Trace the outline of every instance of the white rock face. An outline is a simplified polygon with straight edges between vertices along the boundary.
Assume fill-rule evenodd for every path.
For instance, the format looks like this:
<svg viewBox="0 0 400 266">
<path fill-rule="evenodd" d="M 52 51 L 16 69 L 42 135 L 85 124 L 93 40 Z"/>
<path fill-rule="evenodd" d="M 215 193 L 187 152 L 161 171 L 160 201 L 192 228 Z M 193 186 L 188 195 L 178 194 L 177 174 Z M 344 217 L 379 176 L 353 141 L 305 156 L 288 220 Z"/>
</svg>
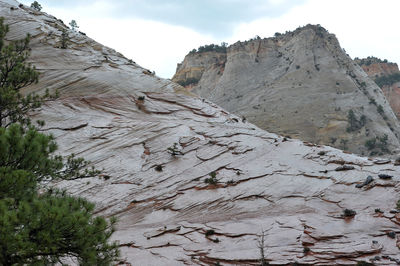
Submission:
<svg viewBox="0 0 400 266">
<path fill-rule="evenodd" d="M 330 145 L 362 155 L 379 154 L 380 150 L 368 150 L 365 143 L 368 139 L 388 135 L 388 149 L 395 154 L 399 151 L 400 126 L 397 119 L 381 90 L 353 60 L 342 50 L 338 41 L 334 35 L 327 32 L 320 26 L 309 25 L 277 37 L 236 43 L 228 47 L 226 52 L 217 52 L 189 53 L 178 67 L 173 81 L 180 82 L 199 81 L 189 89 L 239 116 L 244 116 L 251 122 L 268 131 L 320 144 Z M 348 115 L 351 109 L 358 120 L 364 115 L 366 119 L 364 125 L 349 132 L 346 128 L 350 127 Z M 378 113 L 378 107 L 383 109 Z"/>
<path fill-rule="evenodd" d="M 25 9 L 10 11 L 9 4 L 0 1 L 0 12 L 12 26 L 9 36 L 20 38 L 28 31 L 33 35 L 31 61 L 42 73 L 40 82 L 26 91 L 38 91 L 42 88 L 60 89 L 61 96 L 58 100 L 48 103 L 32 117 L 47 120 L 44 131 L 55 135 L 62 154 L 74 153 L 92 161 L 95 166 L 104 169 L 103 177 L 56 183 L 58 187 L 65 188 L 73 195 L 85 197 L 97 204 L 97 214 L 105 217 L 118 216 L 118 230 L 112 237 L 121 244 L 122 260 L 133 265 L 210 265 L 218 262 L 222 265 L 258 265 L 260 257 L 258 245 L 261 233 L 265 231 L 265 259 L 274 264 L 302 263 L 313 265 L 354 264 L 358 261 L 369 261 L 379 256 L 378 264 L 391 265 L 400 259 L 399 251 L 400 213 L 390 212 L 399 200 L 400 180 L 400 168 L 388 160 L 371 160 L 344 153 L 336 149 L 284 138 L 267 132 L 230 114 L 214 104 L 198 97 L 176 92 L 180 87 L 169 81 L 154 76 L 114 51 L 99 44 L 85 36 L 70 32 L 71 42 L 67 50 L 56 48 L 60 32 L 57 28 L 63 27 L 56 19 L 43 13 Z M 342 217 L 345 209 L 354 209 L 358 213 L 353 217 Z M 175 143 L 180 155 L 173 156 L 166 150 Z M 354 187 L 364 182 L 368 176 L 374 177 L 372 182 L 360 188 Z M 204 182 L 215 171 L 216 184 Z M 390 174 L 392 179 L 380 179 L 377 174 Z M 304 253 L 304 247 L 309 247 L 310 251 Z M 162 171 L 155 170 L 160 164 Z"/>
</svg>

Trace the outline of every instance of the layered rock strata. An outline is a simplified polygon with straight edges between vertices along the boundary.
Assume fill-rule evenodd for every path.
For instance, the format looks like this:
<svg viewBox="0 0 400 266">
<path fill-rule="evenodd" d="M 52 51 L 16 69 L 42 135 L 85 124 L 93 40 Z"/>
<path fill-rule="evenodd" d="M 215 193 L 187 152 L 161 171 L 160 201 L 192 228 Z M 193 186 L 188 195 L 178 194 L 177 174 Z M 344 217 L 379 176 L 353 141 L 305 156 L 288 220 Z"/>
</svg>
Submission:
<svg viewBox="0 0 400 266">
<path fill-rule="evenodd" d="M 363 69 L 368 75 L 371 79 L 375 80 L 377 84 L 381 89 L 386 97 L 391 107 L 398 118 L 400 118 L 400 72 L 397 64 L 383 60 L 373 57 L 368 58 L 355 60 Z"/>
<path fill-rule="evenodd" d="M 68 49 L 59 49 L 57 44 L 63 24 L 52 16 L 23 7 L 18 9 L 18 3 L 0 1 L 0 13 L 10 25 L 10 38 L 19 39 L 29 32 L 33 35 L 31 61 L 41 73 L 41 81 L 26 91 L 39 91 L 43 88 L 58 89 L 61 93 L 61 98 L 45 104 L 32 118 L 47 120 L 43 132 L 52 133 L 57 139 L 60 155 L 74 153 L 92 161 L 96 167 L 105 170 L 100 177 L 71 181 L 63 181 L 52 184 L 74 195 L 84 197 L 96 203 L 96 214 L 106 217 L 114 216 L 118 218 L 117 231 L 112 237 L 120 243 L 122 263 L 134 265 L 260 265 L 260 242 L 264 234 L 265 260 L 274 264 L 300 263 L 312 265 L 355 264 L 360 261 L 374 261 L 383 265 L 391 265 L 399 260 L 400 214 L 394 208 L 399 197 L 400 183 L 400 168 L 390 160 L 361 158 L 332 148 L 286 138 L 267 132 L 229 113 L 207 100 L 177 92 L 181 88 L 170 81 L 161 79 L 109 49 L 78 33 L 69 32 L 71 37 Z M 385 180 L 378 176 L 384 174 Z"/>
</svg>

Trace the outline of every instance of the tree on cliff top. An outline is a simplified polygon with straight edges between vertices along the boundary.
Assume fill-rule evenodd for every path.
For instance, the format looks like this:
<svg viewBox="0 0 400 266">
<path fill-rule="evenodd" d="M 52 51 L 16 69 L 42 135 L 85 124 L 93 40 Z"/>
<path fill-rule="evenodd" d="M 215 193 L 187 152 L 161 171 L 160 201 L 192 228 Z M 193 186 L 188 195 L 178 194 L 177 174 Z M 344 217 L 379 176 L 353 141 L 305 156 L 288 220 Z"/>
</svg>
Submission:
<svg viewBox="0 0 400 266">
<path fill-rule="evenodd" d="M 26 63 L 29 53 L 29 35 L 23 40 L 7 43 L 3 40 L 8 31 L 8 26 L 4 24 L 4 20 L 0 17 L 0 265 L 43 265 L 59 263 L 64 264 L 72 260 L 83 265 L 111 265 L 118 256 L 118 248 L 116 243 L 108 243 L 114 229 L 115 219 L 108 221 L 101 217 L 94 217 L 94 205 L 86 200 L 70 196 L 64 191 L 46 188 L 42 182 L 60 179 L 73 179 L 96 176 L 99 172 L 95 168 L 88 169 L 89 162 L 71 155 L 64 161 L 62 157 L 53 154 L 57 147 L 54 137 L 39 133 L 30 123 L 27 113 L 37 108 L 49 95 L 40 96 L 34 95 L 23 96 L 20 92 L 21 88 L 38 81 L 38 74 L 34 67 Z"/>
<path fill-rule="evenodd" d="M 35 1 L 31 4 L 31 8 L 35 9 L 37 11 L 41 11 L 42 7 L 37 1 Z"/>
</svg>

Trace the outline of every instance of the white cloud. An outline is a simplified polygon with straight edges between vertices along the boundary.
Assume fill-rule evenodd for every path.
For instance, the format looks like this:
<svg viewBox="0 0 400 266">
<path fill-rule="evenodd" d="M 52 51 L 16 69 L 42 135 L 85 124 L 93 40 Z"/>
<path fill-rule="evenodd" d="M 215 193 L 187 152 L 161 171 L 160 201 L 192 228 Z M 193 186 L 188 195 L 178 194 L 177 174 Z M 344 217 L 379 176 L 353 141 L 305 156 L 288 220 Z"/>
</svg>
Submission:
<svg viewBox="0 0 400 266">
<path fill-rule="evenodd" d="M 231 44 L 239 40 L 246 40 L 255 36 L 270 37 L 276 32 L 284 32 L 308 24 L 320 24 L 332 33 L 336 34 L 343 48 L 353 57 L 365 57 L 371 55 L 400 63 L 400 54 L 398 50 L 400 46 L 400 37 L 397 33 L 400 4 L 399 0 L 339 0 L 307 0 L 301 5 L 294 6 L 281 16 L 277 17 L 266 17 L 247 23 L 238 23 L 233 30 L 233 34 L 228 40 L 216 37 L 211 33 L 206 35 L 184 26 L 175 26 L 164 23 L 141 19 L 134 17 L 116 17 L 114 11 L 115 5 L 108 0 L 102 0 L 92 4 L 87 4 L 94 1 L 80 2 L 80 6 L 75 7 L 71 5 L 67 8 L 53 8 L 43 5 L 45 11 L 62 19 L 68 24 L 71 19 L 75 19 L 83 32 L 99 42 L 115 49 L 144 67 L 156 71 L 157 75 L 168 79 L 174 74 L 177 63 L 181 62 L 186 54 L 191 50 L 205 44 L 226 41 Z M 289 0 L 268 0 L 271 5 L 285 5 Z M 229 0 L 233 4 L 238 0 Z M 26 5 L 32 1 L 23 1 Z"/>
<path fill-rule="evenodd" d="M 90 37 L 102 44 L 112 48 L 120 52 L 140 65 L 151 70 L 155 70 L 157 75 L 166 78 L 171 78 L 175 71 L 177 63 L 179 63 L 189 51 L 202 45 L 217 42 L 210 36 L 198 33 L 193 30 L 184 27 L 165 24 L 164 23 L 141 19 L 115 18 L 109 15 L 113 7 L 108 1 L 101 1 L 94 4 L 68 8 L 43 8 L 46 12 L 64 20 L 64 24 L 68 24 L 73 18 L 77 21 L 80 31 L 84 32 Z"/>
<path fill-rule="evenodd" d="M 398 50 L 400 46 L 400 37 L 397 33 L 398 25 L 398 13 L 400 9 L 400 1 L 396 0 L 384 0 L 380 1 L 368 0 L 339 0 L 331 1 L 309 0 L 303 5 L 295 7 L 281 17 L 260 19 L 249 23 L 243 23 L 237 27 L 230 41 L 245 40 L 258 35 L 262 37 L 267 37 L 271 36 L 276 32 L 284 32 L 288 30 L 293 30 L 299 26 L 303 26 L 307 24 L 320 24 L 330 32 L 335 34 L 339 40 L 342 47 L 353 57 L 364 57 L 372 55 L 400 63 L 400 54 Z"/>
<path fill-rule="evenodd" d="M 99 42 L 115 49 L 142 66 L 156 71 L 156 74 L 165 78 L 170 78 L 175 72 L 176 65 L 193 47 L 197 47 L 205 43 L 210 43 L 214 41 L 211 37 L 204 36 L 184 27 L 173 26 L 152 21 L 129 19 L 113 20 L 115 19 L 82 19 L 81 25 L 87 25 L 81 28 L 85 30 L 89 36 L 94 37 Z"/>
</svg>

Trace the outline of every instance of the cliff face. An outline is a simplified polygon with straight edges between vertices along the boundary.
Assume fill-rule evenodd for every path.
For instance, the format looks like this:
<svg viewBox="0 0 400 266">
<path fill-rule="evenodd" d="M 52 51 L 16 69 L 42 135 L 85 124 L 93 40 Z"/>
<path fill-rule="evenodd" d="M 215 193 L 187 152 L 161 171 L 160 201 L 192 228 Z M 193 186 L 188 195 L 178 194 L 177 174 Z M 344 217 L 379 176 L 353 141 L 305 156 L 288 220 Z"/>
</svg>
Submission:
<svg viewBox="0 0 400 266">
<path fill-rule="evenodd" d="M 391 74 L 399 73 L 399 69 L 397 64 L 395 63 L 372 63 L 368 65 L 362 64 L 360 64 L 360 65 L 370 78 L 375 79 L 379 77 L 393 75 Z"/>
<path fill-rule="evenodd" d="M 0 1 L 0 13 L 10 25 L 10 38 L 22 38 L 27 31 L 32 34 L 32 62 L 41 72 L 40 82 L 26 91 L 39 91 L 47 87 L 60 90 L 62 97 L 43 106 L 32 118 L 47 120 L 43 131 L 55 135 L 62 155 L 73 153 L 92 161 L 97 168 L 104 169 L 103 177 L 71 181 L 63 181 L 52 184 L 74 195 L 84 197 L 96 203 L 96 214 L 107 217 L 114 216 L 118 218 L 117 230 L 112 238 L 120 243 L 122 261 L 134 265 L 202 265 L 219 263 L 223 265 L 259 265 L 260 250 L 257 246 L 264 230 L 265 259 L 273 264 L 294 263 L 316 265 L 355 264 L 359 261 L 374 261 L 376 256 L 380 256 L 380 263 L 388 265 L 400 260 L 399 249 L 400 216 L 394 208 L 399 197 L 400 181 L 400 169 L 393 161 L 380 159 L 371 160 L 344 153 L 336 149 L 284 138 L 260 129 L 204 99 L 180 93 L 181 87 L 167 80 L 160 79 L 116 52 L 99 44 L 85 36 L 69 31 L 71 38 L 68 50 L 57 48 L 60 32 L 65 26 L 55 18 L 41 12 L 35 12 L 26 7 L 18 8 L 18 3 Z M 180 154 L 173 157 L 166 149 L 175 144 Z M 356 216 L 344 216 L 346 209 L 356 210 Z M 392 179 L 380 179 L 378 174 L 390 174 Z M 374 178 L 372 182 L 363 184 L 369 174 Z M 213 176 L 215 172 L 215 182 L 204 182 Z"/>
<path fill-rule="evenodd" d="M 373 57 L 369 57 L 364 59 L 357 59 L 355 60 L 363 69 L 368 75 L 371 79 L 375 80 L 380 87 L 384 94 L 388 100 L 391 107 L 398 118 L 400 118 L 400 72 L 397 64 L 395 63 L 387 62 L 387 60 L 381 60 L 377 58 Z"/>
<path fill-rule="evenodd" d="M 327 144 L 361 154 L 370 154 L 371 150 L 364 146 L 366 140 L 387 134 L 392 152 L 399 147 L 399 124 L 382 92 L 360 67 L 344 53 L 334 35 L 328 33 L 320 26 L 309 25 L 292 32 L 269 39 L 256 39 L 245 42 L 238 42 L 228 47 L 226 53 L 209 52 L 188 54 L 178 68 L 173 80 L 184 85 L 186 77 L 191 75 L 193 68 L 196 72 L 196 76 L 201 78 L 192 83 L 191 90 L 231 111 L 246 118 L 266 130 L 316 143 Z M 348 117 L 351 109 L 356 118 L 367 117 L 363 126 L 352 127 Z M 381 151 L 372 151 L 373 154 Z"/>
</svg>

